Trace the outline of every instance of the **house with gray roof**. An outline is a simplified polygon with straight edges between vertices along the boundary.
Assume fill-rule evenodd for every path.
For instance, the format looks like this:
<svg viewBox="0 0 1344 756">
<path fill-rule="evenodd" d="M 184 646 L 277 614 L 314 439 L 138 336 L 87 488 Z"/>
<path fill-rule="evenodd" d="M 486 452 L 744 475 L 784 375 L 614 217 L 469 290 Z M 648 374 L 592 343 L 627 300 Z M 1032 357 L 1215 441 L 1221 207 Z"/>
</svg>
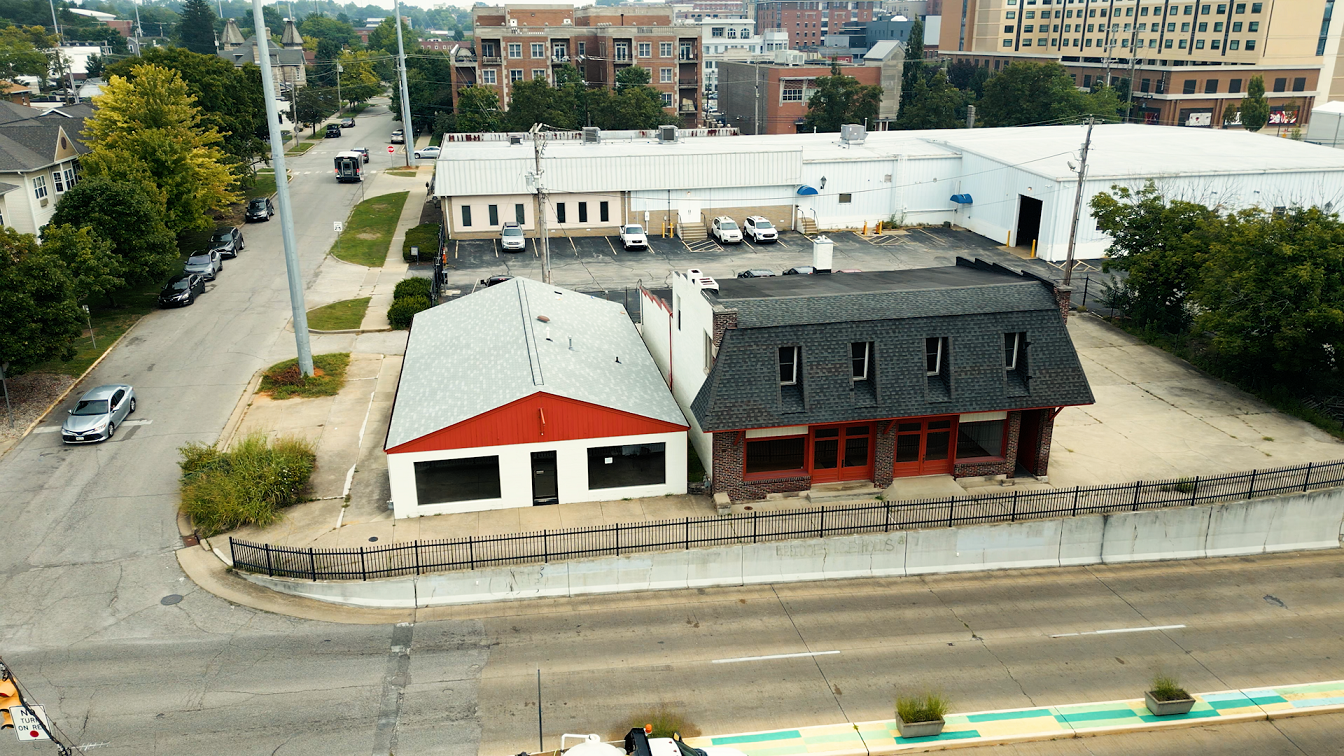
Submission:
<svg viewBox="0 0 1344 756">
<path fill-rule="evenodd" d="M 79 180 L 78 158 L 89 151 L 79 140 L 85 118 L 92 114 L 92 105 L 80 104 L 44 111 L 0 100 L 0 225 L 8 226 L 22 233 L 36 234 L 50 219 L 61 196 Z"/>
<path fill-rule="evenodd" d="M 981 477 L 1046 476 L 1054 419 L 1063 408 L 1094 403 L 1092 393 L 1065 326 L 1069 292 L 1042 278 L 987 263 L 959 258 L 953 267 L 713 281 L 695 271 L 674 274 L 671 302 L 641 291 L 642 335 L 690 423 L 690 441 L 711 475 L 712 491 L 743 501 L 786 492 L 824 493 L 827 488 L 870 486 L 874 495 L 898 478 L 920 476 Z"/>
<path fill-rule="evenodd" d="M 303 40 L 292 19 L 286 19 L 286 24 L 282 37 L 282 43 L 278 46 L 268 41 L 268 50 L 274 83 L 280 89 L 306 86 L 306 65 L 309 61 L 303 48 Z M 235 19 L 227 19 L 221 38 L 217 55 L 240 68 L 248 64 L 259 65 L 260 53 L 255 35 L 244 37 Z"/>
<path fill-rule="evenodd" d="M 416 314 L 410 334 L 385 444 L 394 510 L 396 518 L 570 502 L 616 500 L 687 492 L 687 422 L 622 305 L 525 278 L 515 278 Z"/>
</svg>

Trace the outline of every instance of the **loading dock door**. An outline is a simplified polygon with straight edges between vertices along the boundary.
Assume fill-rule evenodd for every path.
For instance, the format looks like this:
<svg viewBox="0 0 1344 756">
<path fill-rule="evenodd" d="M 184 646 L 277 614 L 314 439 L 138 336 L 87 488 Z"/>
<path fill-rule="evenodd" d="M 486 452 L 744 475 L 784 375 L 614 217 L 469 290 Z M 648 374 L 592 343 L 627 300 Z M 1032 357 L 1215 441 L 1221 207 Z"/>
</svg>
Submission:
<svg viewBox="0 0 1344 756">
<path fill-rule="evenodd" d="M 1016 237 L 1016 246 L 1030 248 L 1038 238 L 1043 204 L 1041 200 L 1024 195 L 1019 195 L 1020 199 Z"/>
</svg>

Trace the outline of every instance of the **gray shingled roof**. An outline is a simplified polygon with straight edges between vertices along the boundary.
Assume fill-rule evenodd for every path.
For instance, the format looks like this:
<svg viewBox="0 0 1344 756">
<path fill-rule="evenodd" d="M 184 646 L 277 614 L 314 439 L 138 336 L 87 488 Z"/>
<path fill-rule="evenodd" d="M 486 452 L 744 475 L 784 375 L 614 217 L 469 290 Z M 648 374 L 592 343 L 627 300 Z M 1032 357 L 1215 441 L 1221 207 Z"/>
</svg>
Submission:
<svg viewBox="0 0 1344 756">
<path fill-rule="evenodd" d="M 83 128 L 84 118 L 81 110 L 71 114 L 52 115 L 35 109 L 17 106 L 23 110 L 0 109 L 0 115 L 16 116 L 10 120 L 0 120 L 0 172 L 24 172 L 39 169 L 57 162 L 55 158 L 62 129 L 71 141 L 77 153 L 83 154 L 89 151 L 78 139 Z"/>
<path fill-rule="evenodd" d="M 409 339 L 385 448 L 395 447 L 540 391 L 683 426 L 685 420 L 631 320 L 619 304 L 528 279 L 516 278 L 417 314 Z"/>
<path fill-rule="evenodd" d="M 958 266 L 939 269 L 844 275 L 867 278 L 857 292 L 836 290 L 860 282 L 850 280 L 833 285 L 809 275 L 782 285 L 783 298 L 768 297 L 770 284 L 786 279 L 762 279 L 750 293 L 722 281 L 720 298 L 705 294 L 725 308 L 739 310 L 739 327 L 725 332 L 713 369 L 693 402 L 691 409 L 704 431 L 716 431 L 1094 403 L 1094 399 L 1049 287 L 1039 280 L 1007 272 Z M 948 337 L 950 390 L 924 374 L 925 338 Z M 778 347 L 800 345 L 802 357 L 801 397 L 778 385 Z M 870 388 L 850 382 L 849 349 L 851 342 L 874 342 L 874 380 Z M 1026 332 L 1028 343 L 1026 382 L 1004 370 L 1003 333 Z M 821 285 L 815 297 L 796 293 L 809 280 Z"/>
</svg>

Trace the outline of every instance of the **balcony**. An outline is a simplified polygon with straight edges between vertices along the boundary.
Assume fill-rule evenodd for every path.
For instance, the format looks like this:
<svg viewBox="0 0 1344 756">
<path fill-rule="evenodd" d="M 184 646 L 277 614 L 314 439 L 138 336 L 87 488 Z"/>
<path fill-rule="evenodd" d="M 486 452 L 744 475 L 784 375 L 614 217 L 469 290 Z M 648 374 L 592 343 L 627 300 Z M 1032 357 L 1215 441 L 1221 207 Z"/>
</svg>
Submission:
<svg viewBox="0 0 1344 756">
<path fill-rule="evenodd" d="M 502 58 L 497 55 L 483 55 L 480 59 L 481 64 L 497 66 L 502 65 Z"/>
<path fill-rule="evenodd" d="M 678 83 L 679 88 L 685 88 L 698 89 L 700 86 L 700 82 L 695 79 L 680 79 Z"/>
<path fill-rule="evenodd" d="M 683 114 L 693 114 L 698 112 L 698 108 L 695 102 L 689 101 L 683 101 L 680 106 L 680 112 Z"/>
<path fill-rule="evenodd" d="M 693 62 L 699 59 L 695 50 L 682 49 L 678 56 L 678 60 L 682 62 Z"/>
</svg>

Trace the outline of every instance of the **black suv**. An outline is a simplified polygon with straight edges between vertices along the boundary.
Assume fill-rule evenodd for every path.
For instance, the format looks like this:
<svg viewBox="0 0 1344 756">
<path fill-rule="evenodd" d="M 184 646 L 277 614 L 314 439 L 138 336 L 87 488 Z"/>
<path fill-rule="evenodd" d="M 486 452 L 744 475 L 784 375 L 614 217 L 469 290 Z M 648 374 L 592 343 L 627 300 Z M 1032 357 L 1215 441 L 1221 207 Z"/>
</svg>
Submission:
<svg viewBox="0 0 1344 756">
<path fill-rule="evenodd" d="M 245 222 L 264 221 L 269 221 L 275 212 L 271 198 L 253 198 L 248 204 L 245 215 Z"/>
<path fill-rule="evenodd" d="M 330 138 L 340 137 L 342 134 L 341 126 L 337 124 L 330 124 L 326 126 L 325 137 Z"/>
<path fill-rule="evenodd" d="M 237 228 L 229 227 L 221 227 L 216 230 L 210 240 L 210 250 L 218 252 L 222 258 L 234 258 L 244 249 L 244 240 L 242 234 Z"/>
</svg>

